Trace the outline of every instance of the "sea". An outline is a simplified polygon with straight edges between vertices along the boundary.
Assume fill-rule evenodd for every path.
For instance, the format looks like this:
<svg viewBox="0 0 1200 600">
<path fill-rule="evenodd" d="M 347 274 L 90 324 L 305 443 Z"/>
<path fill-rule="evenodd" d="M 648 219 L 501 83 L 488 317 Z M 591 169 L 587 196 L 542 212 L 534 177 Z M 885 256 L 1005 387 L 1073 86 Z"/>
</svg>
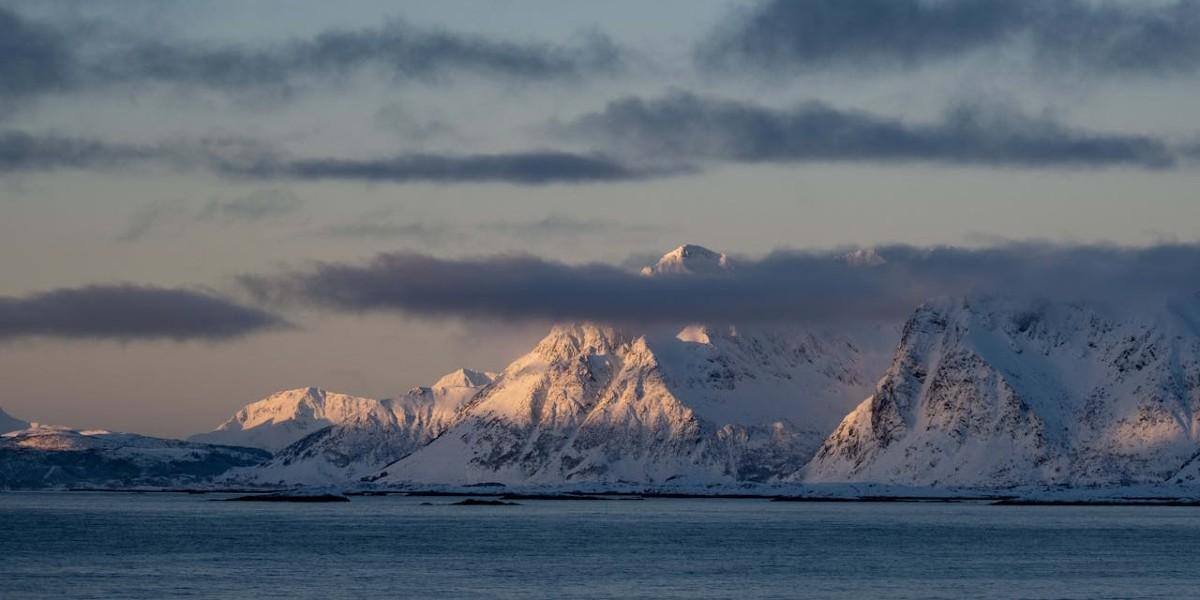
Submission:
<svg viewBox="0 0 1200 600">
<path fill-rule="evenodd" d="M 977 502 L 931 503 L 772 502 L 766 499 L 669 498 L 586 500 L 523 500 L 508 506 L 462 506 L 452 497 L 360 496 L 347 503 L 313 504 L 224 502 L 219 494 L 68 492 L 0 492 L 0 597 L 4 600 L 82 598 L 162 599 L 167 598 L 329 599 L 352 598 L 612 598 L 1035 599 L 1200 598 L 1200 508 L 1180 506 L 997 506 Z"/>
</svg>

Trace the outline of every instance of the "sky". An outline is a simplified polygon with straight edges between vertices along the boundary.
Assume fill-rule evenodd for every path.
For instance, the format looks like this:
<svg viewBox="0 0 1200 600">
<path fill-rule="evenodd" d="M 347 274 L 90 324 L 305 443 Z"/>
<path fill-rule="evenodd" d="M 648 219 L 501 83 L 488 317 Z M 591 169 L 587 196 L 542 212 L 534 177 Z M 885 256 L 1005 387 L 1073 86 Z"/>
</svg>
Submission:
<svg viewBox="0 0 1200 600">
<path fill-rule="evenodd" d="M 1188 295 L 1200 257 L 1200 0 L 767 0 L 350 2 L 38 1 L 0 1 L 0 405 L 21 419 L 179 437 L 213 428 L 241 406 L 278 390 L 313 385 L 360 396 L 389 397 L 460 367 L 497 370 L 530 348 L 556 319 L 600 319 L 635 323 L 749 318 L 817 322 L 871 318 L 899 319 L 923 298 L 940 294 L 1023 291 L 1058 297 Z M 720 282 L 647 282 L 635 269 L 683 243 L 699 244 L 734 256 L 739 275 Z M 853 247 L 878 248 L 888 265 L 862 272 L 837 259 Z"/>
</svg>

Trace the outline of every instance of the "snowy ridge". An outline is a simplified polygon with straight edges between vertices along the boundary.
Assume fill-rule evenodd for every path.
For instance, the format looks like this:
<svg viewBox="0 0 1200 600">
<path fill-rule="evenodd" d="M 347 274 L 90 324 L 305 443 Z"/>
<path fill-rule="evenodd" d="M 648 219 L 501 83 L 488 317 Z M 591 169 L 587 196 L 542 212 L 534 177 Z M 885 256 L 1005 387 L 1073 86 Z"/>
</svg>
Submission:
<svg viewBox="0 0 1200 600">
<path fill-rule="evenodd" d="M 268 462 L 251 468 L 238 470 L 230 474 L 229 479 L 249 483 L 316 484 L 353 482 L 410 453 L 432 440 L 452 423 L 459 408 L 493 380 L 489 374 L 465 369 L 460 369 L 439 379 L 433 386 L 416 388 L 395 398 L 375 401 L 371 408 L 345 417 L 338 424 L 324 427 L 283 448 Z"/>
<path fill-rule="evenodd" d="M 894 361 L 872 395 L 848 415 L 824 444 L 806 471 L 807 482 L 864 481 L 910 485 L 985 487 L 1036 485 L 1122 485 L 1163 482 L 1177 476 L 1200 447 L 1200 334 L 1196 303 L 1170 304 L 1159 309 L 1115 316 L 1081 305 L 1035 304 L 979 298 L 933 301 L 919 308 L 907 323 Z"/>
<path fill-rule="evenodd" d="M 315 386 L 282 391 L 246 406 L 214 430 L 189 437 L 190 441 L 261 448 L 272 452 L 276 452 L 306 436 L 331 425 L 372 419 L 387 420 L 389 411 L 378 400 L 328 392 Z"/>
</svg>

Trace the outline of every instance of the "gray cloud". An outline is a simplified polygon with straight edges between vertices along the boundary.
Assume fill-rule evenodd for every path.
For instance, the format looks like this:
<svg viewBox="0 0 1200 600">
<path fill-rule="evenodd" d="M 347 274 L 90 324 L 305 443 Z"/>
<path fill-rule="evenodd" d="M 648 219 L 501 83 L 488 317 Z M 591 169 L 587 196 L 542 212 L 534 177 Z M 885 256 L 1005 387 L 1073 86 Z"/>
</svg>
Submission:
<svg viewBox="0 0 1200 600">
<path fill-rule="evenodd" d="M 878 248 L 883 264 L 867 264 L 846 259 L 846 250 L 777 252 L 759 260 L 738 259 L 732 272 L 716 276 L 642 276 L 629 270 L 605 264 L 570 265 L 529 256 L 498 256 L 454 261 L 413 253 L 383 254 L 364 264 L 326 263 L 304 270 L 277 275 L 242 277 L 244 286 L 263 301 L 313 305 L 339 311 L 397 311 L 421 315 L 482 317 L 505 319 L 582 319 L 617 322 L 715 322 L 901 319 L 920 303 L 934 296 L 995 295 L 1058 301 L 1083 301 L 1114 306 L 1174 297 L 1193 298 L 1200 285 L 1194 277 L 1200 270 L 1200 245 L 1165 245 L 1143 248 L 1015 243 L 980 249 L 897 246 Z"/>
<path fill-rule="evenodd" d="M 257 221 L 284 216 L 295 212 L 303 206 L 304 202 L 288 189 L 264 189 L 254 191 L 244 196 L 228 200 L 211 199 L 197 217 L 203 220 L 219 219 L 229 221 Z"/>
<path fill-rule="evenodd" d="M 970 53 L 1007 47 L 1027 48 L 1038 66 L 1053 69 L 1072 68 L 1097 73 L 1175 74 L 1200 69 L 1200 2 L 1189 0 L 1169 2 L 1124 2 L 1076 0 L 767 0 L 723 23 L 697 50 L 698 61 L 705 67 L 730 70 L 801 71 L 849 66 L 868 67 L 909 67 L 961 57 Z"/>
<path fill-rule="evenodd" d="M 38 136 L 16 131 L 0 132 L 0 173 L 24 171 L 44 171 L 65 168 L 109 168 L 134 162 L 152 160 L 156 157 L 152 149 L 129 144 L 109 143 L 88 139 L 52 136 Z"/>
<path fill-rule="evenodd" d="M 375 67 L 395 80 L 434 79 L 461 72 L 523 80 L 574 78 L 618 71 L 622 65 L 621 51 L 610 39 L 595 33 L 578 46 L 567 47 L 541 43 L 520 43 L 440 30 L 425 30 L 400 21 L 392 21 L 377 28 L 357 30 L 329 30 L 309 39 L 295 40 L 282 45 L 261 48 L 168 41 L 146 42 L 121 50 L 94 68 L 102 79 L 194 84 L 217 89 L 234 89 L 268 86 L 286 86 L 303 77 L 337 78 L 361 68 Z"/>
<path fill-rule="evenodd" d="M 0 7 L 0 109 L 10 108 L 11 104 L 29 96 L 64 89 L 72 75 L 69 48 L 62 33 L 46 26 L 28 22 L 7 9 Z"/>
<path fill-rule="evenodd" d="M 526 185 L 558 183 L 584 183 L 635 180 L 685 172 L 683 168 L 632 167 L 606 155 L 551 151 L 520 151 L 507 153 L 462 155 L 419 153 L 363 159 L 290 157 L 265 145 L 248 140 L 220 139 L 174 141 L 154 144 L 135 144 L 56 136 L 37 136 L 17 131 L 0 132 L 0 173 L 33 172 L 67 169 L 109 170 L 142 166 L 154 166 L 185 170 L 206 170 L 222 176 L 241 179 L 292 180 L 338 180 L 389 183 L 431 182 L 442 183 L 505 182 Z M 265 199 L 256 199 L 231 206 L 217 206 L 213 210 L 240 212 L 243 218 L 262 209 Z M 281 202 L 277 199 L 271 201 L 277 210 Z"/>
<path fill-rule="evenodd" d="M 181 204 L 160 201 L 145 206 L 134 211 L 125 225 L 115 238 L 119 242 L 135 242 L 143 239 L 156 230 L 171 227 L 178 233 L 197 223 L 206 223 L 218 225 L 231 225 L 239 223 L 258 223 L 287 216 L 300 210 L 305 202 L 288 189 L 268 188 L 253 191 L 246 195 L 229 199 L 211 198 L 199 211 L 191 211 Z"/>
<path fill-rule="evenodd" d="M 43 94 L 84 91 L 128 84 L 156 84 L 202 88 L 226 92 L 269 92 L 278 99 L 304 87 L 330 87 L 355 73 L 370 69 L 394 81 L 434 81 L 465 74 L 522 81 L 571 80 L 594 75 L 614 73 L 623 69 L 623 51 L 600 33 L 588 35 L 579 44 L 568 46 L 534 42 L 515 42 L 436 29 L 423 29 L 395 19 L 376 28 L 353 30 L 328 30 L 312 37 L 273 44 L 237 44 L 152 38 L 147 32 L 122 29 L 106 22 L 64 27 L 52 22 L 31 20 L 8 8 L 0 6 L 0 107 Z"/>
<path fill-rule="evenodd" d="M 451 224 L 439 222 L 429 223 L 404 218 L 393 210 L 385 209 L 370 211 L 353 220 L 329 225 L 316 230 L 319 235 L 338 238 L 406 239 L 419 241 L 426 245 L 479 244 L 480 240 L 495 236 L 524 240 L 547 239 L 563 242 L 574 241 L 586 236 L 600 236 L 608 240 L 640 235 L 644 236 L 661 234 L 665 228 L 655 225 L 625 223 L 604 219 L 582 219 L 561 215 L 553 215 L 529 221 L 492 221 L 473 224 Z"/>
<path fill-rule="evenodd" d="M 159 226 L 176 212 L 167 205 L 160 203 L 142 207 L 134 212 L 123 230 L 115 237 L 118 242 L 134 242 L 142 239 L 154 229 Z"/>
<path fill-rule="evenodd" d="M 742 161 L 860 161 L 879 162 L 924 161 L 943 163 L 1030 167 L 1131 165 L 1141 167 L 1166 167 L 1175 163 L 1175 152 L 1166 142 L 1150 136 L 1102 133 L 1072 129 L 1046 117 L 1031 117 L 1008 111 L 993 111 L 967 107 L 948 111 L 939 122 L 916 124 L 863 112 L 842 110 L 814 101 L 783 110 L 678 92 L 656 99 L 627 98 L 613 101 L 601 112 L 588 114 L 562 127 L 564 134 L 596 141 L 619 153 L 636 157 L 683 160 L 702 158 Z"/>
<path fill-rule="evenodd" d="M 664 229 L 660 226 L 647 224 L 627 223 L 612 220 L 591 218 L 583 219 L 562 215 L 549 215 L 543 218 L 532 221 L 499 221 L 481 224 L 479 228 L 488 231 L 526 237 L 576 237 L 586 235 L 621 235 L 661 233 Z"/>
<path fill-rule="evenodd" d="M 329 225 L 320 229 L 319 234 L 330 237 L 341 238 L 361 238 L 384 239 L 409 238 L 420 240 L 429 243 L 436 243 L 448 237 L 455 237 L 459 235 L 443 224 L 431 224 L 397 218 L 396 211 L 388 209 L 370 211 L 351 221 Z"/>
<path fill-rule="evenodd" d="M 243 306 L 208 293 L 189 290 L 119 284 L 57 289 L 20 297 L 0 297 L 0 338 L 30 337 L 79 338 L 126 340 L 161 339 L 185 340 L 192 339 L 223 340 L 269 329 L 288 326 L 282 318 L 255 308 Z"/>
<path fill-rule="evenodd" d="M 273 159 L 276 153 L 265 145 L 247 139 L 211 138 L 188 140 L 175 140 L 151 144 L 106 141 L 88 138 L 53 135 L 36 135 L 21 131 L 5 130 L 0 132 L 0 173 L 51 171 L 61 169 L 81 169 L 100 170 L 126 168 L 143 165 L 168 167 L 178 169 L 205 169 L 219 170 L 230 165 L 251 164 Z"/>
<path fill-rule="evenodd" d="M 631 167 L 605 155 L 554 151 L 533 151 L 498 154 L 447 155 L 421 153 L 370 159 L 266 159 L 249 163 L 223 163 L 219 169 L 224 174 L 237 177 L 312 180 L 328 179 L 402 183 L 409 182 L 432 182 L 453 183 L 498 181 L 521 184 L 575 183 L 633 180 L 669 174 L 680 170 L 648 169 Z"/>
</svg>

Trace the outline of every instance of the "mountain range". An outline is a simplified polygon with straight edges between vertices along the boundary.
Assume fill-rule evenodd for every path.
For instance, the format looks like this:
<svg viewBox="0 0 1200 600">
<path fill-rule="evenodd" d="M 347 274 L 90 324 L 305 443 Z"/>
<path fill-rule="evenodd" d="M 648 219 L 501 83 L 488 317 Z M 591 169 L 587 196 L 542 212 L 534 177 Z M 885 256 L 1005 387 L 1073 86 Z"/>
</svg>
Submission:
<svg viewBox="0 0 1200 600">
<path fill-rule="evenodd" d="M 218 485 L 332 484 L 385 487 L 495 484 L 541 486 L 652 486 L 877 484 L 942 488 L 1065 487 L 1200 484 L 1200 301 L 1194 298 L 1129 308 L 996 297 L 933 298 L 915 309 L 906 322 L 822 325 L 704 324 L 635 327 L 583 322 L 557 324 L 532 350 L 495 374 L 460 368 L 432 384 L 385 399 L 355 397 L 311 387 L 280 392 L 246 406 L 214 430 L 174 444 L 123 434 L 62 431 L 53 435 L 104 456 L 106 439 L 139 456 L 146 474 L 126 480 L 150 481 L 164 471 L 145 467 L 150 446 L 192 452 L 214 467 L 204 473 Z M 640 271 L 646 277 L 722 277 L 738 269 L 728 256 L 685 244 Z M 0 427 L 21 430 L 1 437 L 0 452 L 37 446 L 28 424 L 0 413 Z M 861 250 L 845 257 L 855 268 L 873 268 L 887 257 Z M 40 468 L 26 460 L 22 482 Z M 196 481 L 200 469 L 194 467 L 183 475 Z M 162 468 L 184 468 L 172 457 Z"/>
</svg>

